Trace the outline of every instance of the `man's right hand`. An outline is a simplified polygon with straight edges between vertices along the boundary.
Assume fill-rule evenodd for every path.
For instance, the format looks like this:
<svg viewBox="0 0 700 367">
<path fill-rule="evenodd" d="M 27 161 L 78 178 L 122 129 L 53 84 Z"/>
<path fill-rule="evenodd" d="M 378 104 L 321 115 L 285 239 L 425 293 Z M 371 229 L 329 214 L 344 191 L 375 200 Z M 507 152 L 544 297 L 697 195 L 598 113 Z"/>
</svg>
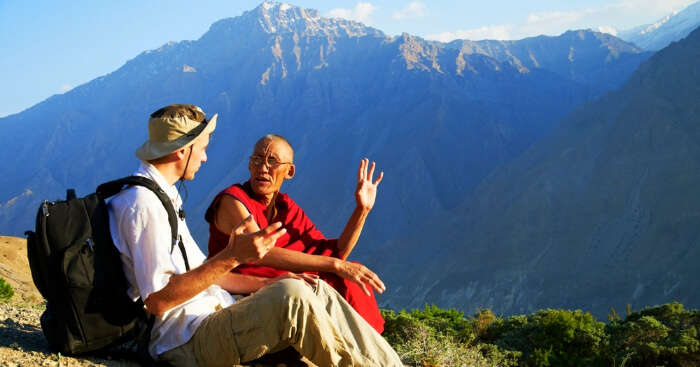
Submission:
<svg viewBox="0 0 700 367">
<path fill-rule="evenodd" d="M 368 285 L 381 295 L 386 289 L 384 284 L 378 276 L 364 265 L 343 260 L 341 260 L 336 263 L 335 274 L 342 278 L 350 280 L 358 284 L 368 296 L 370 294 L 366 286 Z"/>
<path fill-rule="evenodd" d="M 248 216 L 231 231 L 227 247 L 224 251 L 227 251 L 227 255 L 235 259 L 241 263 L 248 263 L 257 261 L 261 259 L 274 247 L 277 240 L 286 233 L 286 229 L 281 228 L 282 222 L 276 222 L 271 224 L 259 231 L 253 232 L 249 231 L 249 225 L 252 220 L 252 216 Z"/>
<path fill-rule="evenodd" d="M 268 226 L 260 231 L 253 231 L 245 228 L 253 218 L 247 218 L 232 230 L 227 247 L 201 265 L 181 274 L 172 274 L 167 283 L 163 288 L 148 295 L 144 301 L 147 311 L 158 316 L 190 299 L 213 284 L 218 284 L 226 279 L 232 268 L 246 262 L 256 261 L 264 257 L 275 244 L 278 238 L 286 233 L 286 230 L 281 228 L 282 224 L 278 222 Z"/>
</svg>

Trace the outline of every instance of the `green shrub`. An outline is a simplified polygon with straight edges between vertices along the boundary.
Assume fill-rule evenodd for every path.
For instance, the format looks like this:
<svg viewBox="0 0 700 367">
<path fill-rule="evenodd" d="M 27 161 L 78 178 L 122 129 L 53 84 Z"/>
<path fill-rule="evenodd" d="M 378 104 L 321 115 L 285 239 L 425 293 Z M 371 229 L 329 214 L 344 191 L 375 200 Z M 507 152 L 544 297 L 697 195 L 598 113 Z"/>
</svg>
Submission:
<svg viewBox="0 0 700 367">
<path fill-rule="evenodd" d="M 0 301 L 5 303 L 10 301 L 14 294 L 14 291 L 10 285 L 4 279 L 0 277 Z"/>
<path fill-rule="evenodd" d="M 404 311 L 396 312 L 388 310 L 382 310 L 382 314 L 385 320 L 385 330 L 383 335 L 400 356 L 403 362 L 412 366 L 434 367 L 463 366 L 515 366 L 518 356 L 510 352 L 503 352 L 495 346 L 485 345 L 473 345 L 474 335 L 472 329 L 472 321 L 465 318 L 463 313 L 453 309 L 443 310 L 435 306 L 427 306 L 422 310 Z"/>
<path fill-rule="evenodd" d="M 473 347 L 465 343 L 456 342 L 453 337 L 436 331 L 423 323 L 419 322 L 405 330 L 412 337 L 404 339 L 404 342 L 393 346 L 404 363 L 414 366 L 437 367 L 468 366 L 497 366 L 498 364 L 490 361 L 481 354 L 478 348 Z"/>
<path fill-rule="evenodd" d="M 484 336 L 487 334 L 490 327 L 498 318 L 490 309 L 486 309 L 480 310 L 474 315 L 472 322 L 472 328 L 475 336 L 479 338 Z"/>
<path fill-rule="evenodd" d="M 401 311 L 398 314 L 392 311 L 382 311 L 386 322 L 385 329 L 393 329 L 396 323 L 397 327 L 402 326 L 407 323 L 415 325 L 417 323 L 424 325 L 438 332 L 452 337 L 461 342 L 465 342 L 473 339 L 472 324 L 470 320 L 466 319 L 463 312 L 458 311 L 454 308 L 445 310 L 441 309 L 434 305 L 426 305 L 423 310 Z"/>
<path fill-rule="evenodd" d="M 594 319 L 590 312 L 543 309 L 529 315 L 522 315 L 500 318 L 487 309 L 481 310 L 469 317 L 454 309 L 442 310 L 435 306 L 427 306 L 422 310 L 404 311 L 398 312 L 381 310 L 386 321 L 384 336 L 397 351 L 405 363 L 412 366 L 432 367 L 441 366 L 600 366 L 624 367 L 635 366 L 700 366 L 700 311 L 686 311 L 680 303 L 670 303 L 633 312 L 629 306 L 624 321 L 612 307 L 608 319 L 610 323 L 606 325 Z"/>
<path fill-rule="evenodd" d="M 522 315 L 514 316 L 504 319 L 496 319 L 482 335 L 479 341 L 494 344 L 504 350 L 517 351 L 522 353 L 521 364 L 527 366 L 593 366 L 604 365 L 605 357 L 602 353 L 606 344 L 605 324 L 596 321 L 590 313 L 585 313 L 579 310 L 573 311 L 545 309 L 528 316 Z"/>
<path fill-rule="evenodd" d="M 700 327 L 700 314 L 697 310 L 691 311 L 684 310 L 683 305 L 674 302 L 660 306 L 646 308 L 638 312 L 631 312 L 624 321 L 616 320 L 607 325 L 606 331 L 610 336 L 610 344 L 608 354 L 611 360 L 620 360 L 627 356 L 631 365 L 638 366 L 650 366 L 665 365 L 688 366 L 700 364 L 700 339 L 697 334 Z"/>
</svg>

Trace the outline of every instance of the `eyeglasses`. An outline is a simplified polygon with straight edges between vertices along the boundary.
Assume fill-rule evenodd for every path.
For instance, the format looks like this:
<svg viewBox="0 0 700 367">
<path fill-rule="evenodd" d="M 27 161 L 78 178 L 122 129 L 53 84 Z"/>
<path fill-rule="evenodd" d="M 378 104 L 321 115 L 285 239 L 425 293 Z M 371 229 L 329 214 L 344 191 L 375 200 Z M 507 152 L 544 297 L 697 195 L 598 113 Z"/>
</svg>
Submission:
<svg viewBox="0 0 700 367">
<path fill-rule="evenodd" d="M 250 156 L 250 162 L 252 165 L 259 166 L 266 165 L 272 169 L 275 169 L 284 164 L 290 164 L 293 162 L 281 162 L 277 158 L 270 156 L 265 157 L 261 156 L 254 155 L 256 156 Z"/>
</svg>

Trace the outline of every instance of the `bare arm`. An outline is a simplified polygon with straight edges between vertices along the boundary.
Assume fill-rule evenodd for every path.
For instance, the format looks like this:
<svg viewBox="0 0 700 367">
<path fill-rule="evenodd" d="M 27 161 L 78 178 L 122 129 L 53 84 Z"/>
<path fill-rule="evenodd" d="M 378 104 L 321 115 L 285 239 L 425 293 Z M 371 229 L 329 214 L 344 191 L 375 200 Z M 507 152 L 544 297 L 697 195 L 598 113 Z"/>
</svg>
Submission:
<svg viewBox="0 0 700 367">
<path fill-rule="evenodd" d="M 358 170 L 358 183 L 355 193 L 356 203 L 356 207 L 350 217 L 342 233 L 338 239 L 338 250 L 340 258 L 345 260 L 353 250 L 361 234 L 365 221 L 375 202 L 377 187 L 383 178 L 383 172 L 380 172 L 376 180 L 372 182 L 375 166 L 373 161 L 369 167 L 369 173 L 368 170 L 369 160 L 365 158 L 360 162 L 360 166 Z"/>
<path fill-rule="evenodd" d="M 222 195 L 214 217 L 214 224 L 219 231 L 223 233 L 231 233 L 233 228 L 247 218 L 251 216 L 251 214 L 241 202 L 229 195 Z M 260 230 L 259 226 L 254 219 L 244 223 L 248 230 L 252 232 Z"/>
<path fill-rule="evenodd" d="M 227 247 L 215 256 L 198 267 L 185 273 L 172 275 L 165 287 L 149 295 L 144 302 L 147 309 L 152 314 L 159 315 L 197 295 L 211 285 L 216 283 L 234 268 L 242 263 L 258 260 L 263 257 L 274 245 L 277 239 L 287 232 L 280 228 L 282 223 L 274 223 L 263 230 L 251 233 L 246 233 L 246 225 L 252 218 L 243 222 L 232 231 Z"/>
<path fill-rule="evenodd" d="M 338 239 L 338 253 L 341 259 L 346 260 L 354 248 L 361 234 L 366 219 L 369 213 L 369 209 L 358 207 L 356 207 L 353 211 L 343 231 Z"/>
<path fill-rule="evenodd" d="M 318 276 L 314 274 L 307 274 L 305 273 L 297 274 L 289 272 L 273 278 L 268 278 L 232 273 L 225 274 L 218 282 L 219 285 L 231 293 L 238 294 L 247 294 L 256 292 L 263 287 L 279 280 L 289 278 L 302 280 L 311 285 L 316 285 L 318 280 Z"/>
<path fill-rule="evenodd" d="M 257 264 L 297 272 L 312 271 L 335 272 L 338 266 L 339 259 L 324 256 L 312 255 L 297 251 L 274 247 L 270 251 L 265 257 L 256 263 Z M 245 218 L 249 217 L 250 213 L 242 203 L 229 195 L 226 195 L 221 198 L 215 217 L 215 224 L 218 230 L 224 233 L 229 233 L 233 227 L 234 223 L 239 223 Z M 258 224 L 253 220 L 246 224 L 248 231 L 254 232 L 259 230 Z"/>
<path fill-rule="evenodd" d="M 255 292 L 269 283 L 269 278 L 265 278 L 256 276 L 227 272 L 215 283 L 217 284 L 230 293 L 235 294 L 247 294 Z"/>
<path fill-rule="evenodd" d="M 369 269 L 362 265 L 327 256 L 313 255 L 277 247 L 273 247 L 257 264 L 297 272 L 313 271 L 334 273 L 343 278 L 352 280 L 360 285 L 368 293 L 365 283 L 369 284 L 374 290 L 381 293 L 385 290 L 385 286 L 379 277 Z M 230 196 L 226 195 L 221 200 L 215 216 L 215 225 L 222 233 L 229 233 L 234 223 L 239 223 L 240 219 L 250 217 L 250 213 L 241 202 Z M 246 223 L 247 231 L 257 231 L 259 228 L 257 223 L 251 221 Z"/>
<path fill-rule="evenodd" d="M 379 277 L 368 268 L 363 265 L 328 256 L 312 255 L 296 251 L 275 247 L 268 252 L 264 258 L 256 263 L 259 264 L 297 272 L 313 271 L 333 273 L 345 279 L 351 280 L 355 282 L 363 288 L 364 292 L 369 295 L 366 284 L 379 293 L 384 293 L 385 286 Z"/>
</svg>

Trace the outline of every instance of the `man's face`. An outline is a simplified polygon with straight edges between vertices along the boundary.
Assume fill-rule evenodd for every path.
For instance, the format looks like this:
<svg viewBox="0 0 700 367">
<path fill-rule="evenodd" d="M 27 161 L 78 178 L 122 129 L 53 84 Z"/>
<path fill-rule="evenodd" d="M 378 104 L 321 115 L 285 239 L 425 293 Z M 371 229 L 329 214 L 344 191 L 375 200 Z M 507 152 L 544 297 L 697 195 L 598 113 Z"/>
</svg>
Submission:
<svg viewBox="0 0 700 367">
<path fill-rule="evenodd" d="M 201 136 L 196 139 L 194 143 L 190 146 L 191 152 L 187 166 L 186 171 L 183 178 L 186 180 L 190 180 L 194 179 L 196 173 L 200 168 L 203 162 L 207 161 L 206 149 L 209 143 L 209 133 L 205 136 Z"/>
<path fill-rule="evenodd" d="M 255 146 L 249 162 L 250 182 L 252 189 L 256 194 L 268 196 L 273 194 L 279 191 L 285 179 L 291 178 L 294 173 L 294 166 L 291 162 L 293 158 L 293 154 L 290 147 L 284 142 L 278 139 L 271 139 L 262 141 Z"/>
</svg>

